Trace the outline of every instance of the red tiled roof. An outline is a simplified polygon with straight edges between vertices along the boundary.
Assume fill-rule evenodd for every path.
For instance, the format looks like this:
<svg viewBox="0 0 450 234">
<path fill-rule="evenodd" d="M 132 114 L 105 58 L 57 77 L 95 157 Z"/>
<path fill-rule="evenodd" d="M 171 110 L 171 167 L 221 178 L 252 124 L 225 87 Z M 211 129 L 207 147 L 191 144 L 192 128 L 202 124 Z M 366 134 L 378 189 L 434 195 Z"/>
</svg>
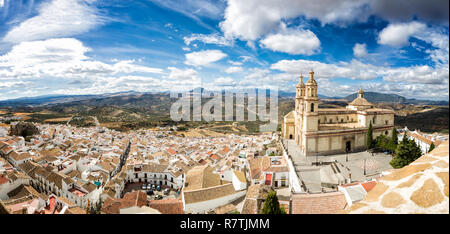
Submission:
<svg viewBox="0 0 450 234">
<path fill-rule="evenodd" d="M 361 183 L 362 186 L 365 190 L 367 192 L 371 191 L 375 186 L 378 183 L 375 181 L 369 181 L 371 182 Z"/>
<path fill-rule="evenodd" d="M 119 200 L 117 199 L 112 199 L 108 197 L 104 202 L 102 206 L 102 210 L 104 213 L 111 214 L 120 214 L 120 204 L 121 204 Z"/>
<path fill-rule="evenodd" d="M 0 185 L 5 183 L 9 182 L 9 179 L 8 178 L 3 176 L 4 175 L 0 175 Z"/>
<path fill-rule="evenodd" d="M 167 151 L 172 155 L 176 154 L 175 150 L 174 150 L 171 148 L 170 147 Z"/>
<path fill-rule="evenodd" d="M 120 201 L 121 203 L 120 208 L 126 208 L 135 206 L 139 207 L 147 205 L 147 197 L 146 193 L 139 191 L 134 191 L 136 192 L 131 192 L 124 195 L 124 196 Z"/>
<path fill-rule="evenodd" d="M 149 207 L 156 209 L 162 213 L 163 214 L 184 214 L 182 201 L 178 199 L 168 199 L 164 200 L 153 200 L 149 202 Z"/>
<path fill-rule="evenodd" d="M 217 160 L 219 158 L 216 154 L 212 154 L 210 157 L 215 160 Z"/>
<path fill-rule="evenodd" d="M 340 192 L 330 192 L 332 193 L 308 194 L 295 194 L 291 196 L 292 202 L 292 214 L 331 214 L 343 211 L 347 204 L 344 193 Z"/>
<path fill-rule="evenodd" d="M 227 153 L 231 150 L 227 147 L 224 147 L 223 151 L 226 153 Z"/>
</svg>

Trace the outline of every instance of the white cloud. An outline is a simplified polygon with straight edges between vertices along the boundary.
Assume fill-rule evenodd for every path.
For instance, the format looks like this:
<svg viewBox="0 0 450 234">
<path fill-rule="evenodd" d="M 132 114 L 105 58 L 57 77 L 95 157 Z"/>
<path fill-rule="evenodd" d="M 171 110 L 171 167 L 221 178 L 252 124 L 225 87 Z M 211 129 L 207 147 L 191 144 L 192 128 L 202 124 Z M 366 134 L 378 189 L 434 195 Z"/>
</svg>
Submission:
<svg viewBox="0 0 450 234">
<path fill-rule="evenodd" d="M 14 27 L 4 36 L 3 41 L 16 43 L 24 41 L 38 40 L 59 37 L 65 37 L 86 32 L 104 22 L 103 17 L 99 15 L 98 11 L 89 4 L 94 1 L 78 0 L 54 0 L 42 3 L 38 10 L 39 14 L 22 22 L 17 26 Z"/>
<path fill-rule="evenodd" d="M 271 65 L 271 69 L 280 70 L 290 74 L 302 74 L 308 73 L 312 68 L 316 74 L 315 77 L 318 79 L 328 79 L 340 77 L 342 78 L 359 79 L 365 80 L 377 78 L 378 76 L 378 67 L 368 64 L 364 64 L 357 60 L 353 60 L 350 62 L 342 62 L 335 64 L 329 64 L 311 60 L 282 60 L 276 63 Z"/>
<path fill-rule="evenodd" d="M 279 28 L 281 21 L 291 19 L 303 15 L 309 18 L 319 19 L 323 23 L 330 23 L 340 21 L 351 21 L 360 17 L 367 18 L 364 13 L 364 8 L 360 7 L 365 4 L 365 1 L 348 0 L 344 1 L 324 0 L 320 1 L 298 0 L 248 0 L 244 1 L 238 0 L 228 0 L 228 5 L 225 11 L 225 20 L 219 24 L 226 37 L 236 37 L 245 40 L 255 40 L 264 35 Z"/>
<path fill-rule="evenodd" d="M 290 74 L 304 74 L 313 69 L 315 73 L 315 77 L 319 80 L 324 79 L 341 78 L 345 78 L 357 80 L 367 80 L 374 79 L 378 77 L 382 77 L 386 81 L 394 83 L 406 83 L 429 84 L 445 84 L 449 78 L 449 73 L 448 66 L 436 67 L 435 68 L 425 65 L 421 66 L 401 67 L 373 66 L 373 65 L 363 63 L 357 60 L 353 60 L 350 62 L 340 62 L 335 64 L 331 64 L 308 60 L 283 60 L 271 65 L 271 69 L 280 70 Z"/>
<path fill-rule="evenodd" d="M 184 70 L 174 67 L 168 67 L 168 68 L 170 71 L 170 73 L 168 77 L 169 79 L 182 80 L 196 80 L 198 79 L 197 74 L 198 76 L 198 72 L 192 69 L 184 69 Z"/>
<path fill-rule="evenodd" d="M 225 38 L 216 34 L 204 35 L 206 34 L 190 34 L 192 35 L 183 38 L 186 45 L 190 45 L 191 42 L 196 41 L 200 41 L 206 44 L 216 44 L 222 46 L 229 46 L 233 45 L 233 41 Z"/>
<path fill-rule="evenodd" d="M 232 60 L 228 61 L 229 63 L 235 66 L 240 66 L 244 63 L 236 61 L 230 61 Z"/>
<path fill-rule="evenodd" d="M 214 84 L 218 86 L 235 86 L 236 84 L 236 83 L 232 78 L 228 77 L 220 77 L 214 80 Z"/>
<path fill-rule="evenodd" d="M 261 45 L 274 51 L 283 52 L 296 55 L 301 54 L 310 55 L 316 53 L 320 48 L 320 42 L 316 35 L 312 32 L 308 30 L 288 30 L 281 33 L 274 34 L 270 34 L 261 41 Z"/>
<path fill-rule="evenodd" d="M 400 23 L 390 24 L 379 33 L 378 43 L 384 45 L 396 46 L 397 47 L 408 45 L 409 41 L 409 38 L 425 31 L 426 27 L 424 23 L 417 22 L 417 21 L 406 23 Z"/>
<path fill-rule="evenodd" d="M 220 50 L 201 50 L 203 51 L 194 52 L 186 54 L 185 53 L 186 59 L 185 64 L 189 65 L 198 66 L 205 66 L 209 64 L 220 60 L 228 56 Z"/>
<path fill-rule="evenodd" d="M 228 74 L 240 72 L 244 71 L 243 70 L 243 68 L 241 67 L 235 66 L 233 66 L 228 68 L 224 71 Z"/>
<path fill-rule="evenodd" d="M 335 24 L 341 26 L 355 22 L 365 22 L 371 15 L 375 15 L 392 22 L 411 20 L 418 15 L 420 20 L 432 20 L 442 22 L 448 26 L 448 1 L 434 0 L 430 2 L 421 0 L 399 0 L 395 1 L 387 0 L 380 0 L 376 1 L 366 0 L 342 0 L 338 1 L 334 0 L 269 0 L 227 0 L 228 4 L 225 10 L 224 20 L 220 23 L 220 27 L 227 38 L 237 38 L 248 41 L 254 41 L 267 34 L 278 30 L 281 26 L 282 22 L 302 16 L 308 19 L 317 19 L 323 24 Z"/>
<path fill-rule="evenodd" d="M 4 0 L 0 0 L 0 7 L 3 7 L 4 5 Z"/>
<path fill-rule="evenodd" d="M 145 73 L 154 73 L 158 74 L 163 73 L 162 69 L 143 66 L 135 64 L 133 60 L 118 61 L 112 64 L 107 64 L 100 61 L 93 60 L 84 54 L 92 50 L 82 44 L 84 43 L 72 38 L 60 38 L 58 39 L 50 39 L 41 41 L 23 42 L 16 45 L 7 53 L 0 56 L 0 80 L 13 77 L 23 79 L 38 79 L 42 77 L 71 78 L 87 78 L 105 75 L 113 75 L 121 73 L 132 73 L 136 72 Z"/>
<path fill-rule="evenodd" d="M 354 56 L 359 57 L 366 57 L 368 54 L 366 47 L 366 44 L 364 43 L 362 44 L 356 43 L 354 47 L 353 48 L 353 52 Z"/>
</svg>

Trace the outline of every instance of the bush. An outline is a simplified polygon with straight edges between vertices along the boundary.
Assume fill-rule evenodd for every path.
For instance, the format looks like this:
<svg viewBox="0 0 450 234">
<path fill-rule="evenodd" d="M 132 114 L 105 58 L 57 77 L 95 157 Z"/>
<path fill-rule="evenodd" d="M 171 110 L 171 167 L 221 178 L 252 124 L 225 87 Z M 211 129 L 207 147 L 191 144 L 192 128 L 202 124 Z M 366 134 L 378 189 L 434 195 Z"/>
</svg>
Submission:
<svg viewBox="0 0 450 234">
<path fill-rule="evenodd" d="M 270 191 L 268 194 L 264 204 L 264 206 L 262 210 L 262 214 L 282 214 L 286 212 L 281 208 L 275 191 Z"/>
<path fill-rule="evenodd" d="M 405 137 L 403 139 L 397 147 L 395 151 L 395 155 L 393 159 L 392 159 L 390 163 L 392 167 L 397 168 L 401 168 L 405 166 L 418 159 L 422 154 L 420 147 L 416 144 L 414 140 L 410 140 Z"/>
<path fill-rule="evenodd" d="M 428 153 L 432 151 L 435 147 L 434 143 L 432 142 L 428 151 Z"/>
</svg>

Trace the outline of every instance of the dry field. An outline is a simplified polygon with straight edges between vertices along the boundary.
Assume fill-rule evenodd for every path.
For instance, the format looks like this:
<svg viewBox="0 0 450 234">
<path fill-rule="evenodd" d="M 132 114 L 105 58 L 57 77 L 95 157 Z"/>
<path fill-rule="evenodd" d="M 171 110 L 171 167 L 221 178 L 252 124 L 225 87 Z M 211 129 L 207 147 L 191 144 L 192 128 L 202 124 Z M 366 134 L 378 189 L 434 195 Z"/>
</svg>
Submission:
<svg viewBox="0 0 450 234">
<path fill-rule="evenodd" d="M 70 120 L 71 120 L 72 117 L 64 117 L 66 118 L 61 118 L 47 119 L 43 121 L 46 122 L 54 122 L 52 123 L 57 122 L 64 122 L 64 123 Z"/>
</svg>

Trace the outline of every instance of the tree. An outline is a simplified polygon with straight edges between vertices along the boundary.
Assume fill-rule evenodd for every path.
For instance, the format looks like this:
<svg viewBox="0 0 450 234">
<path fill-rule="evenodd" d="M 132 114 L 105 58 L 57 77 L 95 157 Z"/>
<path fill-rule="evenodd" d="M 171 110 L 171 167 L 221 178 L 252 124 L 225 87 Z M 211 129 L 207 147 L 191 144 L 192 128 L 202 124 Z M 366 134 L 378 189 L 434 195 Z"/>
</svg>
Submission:
<svg viewBox="0 0 450 234">
<path fill-rule="evenodd" d="M 428 151 L 428 153 L 432 151 L 435 147 L 434 143 L 432 142 Z"/>
<path fill-rule="evenodd" d="M 384 150 L 388 150 L 389 149 L 388 144 L 390 140 L 389 138 L 384 135 L 381 135 L 377 137 L 374 142 L 374 147 Z"/>
<path fill-rule="evenodd" d="M 389 141 L 388 144 L 388 149 L 391 151 L 395 151 L 395 150 L 397 147 L 398 143 L 398 139 L 397 130 L 394 128 L 392 132 L 392 136 Z"/>
<path fill-rule="evenodd" d="M 414 140 L 409 140 L 405 136 L 397 147 L 395 151 L 395 155 L 393 159 L 392 159 L 390 163 L 392 167 L 397 168 L 401 168 L 409 164 L 419 158 L 422 154 L 420 147 L 416 144 Z"/>
<path fill-rule="evenodd" d="M 264 206 L 262 210 L 262 214 L 281 214 L 286 213 L 281 208 L 275 191 L 270 191 L 268 194 L 264 204 Z"/>
<path fill-rule="evenodd" d="M 373 136 L 372 123 L 370 122 L 367 134 L 367 140 L 366 144 L 368 149 L 372 149 L 374 146 Z"/>
</svg>

